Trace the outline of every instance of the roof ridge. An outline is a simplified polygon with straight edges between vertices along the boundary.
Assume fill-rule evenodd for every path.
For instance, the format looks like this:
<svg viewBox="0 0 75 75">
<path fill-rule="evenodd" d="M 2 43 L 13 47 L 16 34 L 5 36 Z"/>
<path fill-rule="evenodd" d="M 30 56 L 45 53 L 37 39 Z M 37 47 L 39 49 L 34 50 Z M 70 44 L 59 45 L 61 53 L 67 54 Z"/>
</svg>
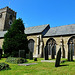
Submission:
<svg viewBox="0 0 75 75">
<path fill-rule="evenodd" d="M 42 26 L 48 25 L 50 24 L 43 24 L 45 25 L 41 25 L 29 27 L 26 28 L 30 28 Z"/>
<path fill-rule="evenodd" d="M 68 26 L 75 25 L 73 24 L 67 24 L 69 25 L 64 25 L 55 27 L 51 27 L 51 28 L 55 28 L 59 27 Z"/>
</svg>

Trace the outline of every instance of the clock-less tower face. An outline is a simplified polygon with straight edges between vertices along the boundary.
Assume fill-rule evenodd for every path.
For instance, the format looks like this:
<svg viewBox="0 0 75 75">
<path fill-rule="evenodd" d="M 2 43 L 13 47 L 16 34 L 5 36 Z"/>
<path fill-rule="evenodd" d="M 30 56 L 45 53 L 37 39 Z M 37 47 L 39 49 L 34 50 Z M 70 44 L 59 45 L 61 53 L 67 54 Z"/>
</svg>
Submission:
<svg viewBox="0 0 75 75">
<path fill-rule="evenodd" d="M 8 8 L 6 16 L 5 24 L 4 29 L 5 30 L 9 29 L 11 26 L 11 25 L 16 18 L 16 12 L 12 10 L 9 8 Z"/>
<path fill-rule="evenodd" d="M 12 8 L 6 7 L 1 9 L 0 10 L 0 31 L 4 31 L 8 30 L 13 22 L 16 18 L 16 12 L 11 9 Z"/>
</svg>

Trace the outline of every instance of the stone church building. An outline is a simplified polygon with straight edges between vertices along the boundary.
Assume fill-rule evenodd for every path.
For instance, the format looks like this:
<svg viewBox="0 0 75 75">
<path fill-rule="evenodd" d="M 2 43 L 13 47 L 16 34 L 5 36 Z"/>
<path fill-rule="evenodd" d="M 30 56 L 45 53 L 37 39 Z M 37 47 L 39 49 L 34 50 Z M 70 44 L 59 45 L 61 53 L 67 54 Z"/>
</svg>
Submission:
<svg viewBox="0 0 75 75">
<path fill-rule="evenodd" d="M 62 53 L 62 58 L 68 58 L 68 56 L 72 49 L 73 51 L 73 59 L 75 55 L 75 24 L 67 25 L 56 27 L 51 28 L 49 24 L 45 24 L 47 25 L 43 25 L 31 27 L 25 28 L 25 34 L 27 34 L 28 42 L 29 40 L 28 46 L 31 52 L 33 52 L 33 57 L 44 57 L 44 49 L 46 45 L 48 49 L 48 54 L 49 58 L 53 58 L 52 59 L 56 58 L 57 53 L 60 47 L 61 47 Z M 1 9 L 0 10 L 0 49 L 2 49 L 3 39 L 4 41 L 4 35 L 10 27 L 13 22 L 16 18 L 16 12 L 11 9 L 12 8 L 6 7 Z"/>
</svg>

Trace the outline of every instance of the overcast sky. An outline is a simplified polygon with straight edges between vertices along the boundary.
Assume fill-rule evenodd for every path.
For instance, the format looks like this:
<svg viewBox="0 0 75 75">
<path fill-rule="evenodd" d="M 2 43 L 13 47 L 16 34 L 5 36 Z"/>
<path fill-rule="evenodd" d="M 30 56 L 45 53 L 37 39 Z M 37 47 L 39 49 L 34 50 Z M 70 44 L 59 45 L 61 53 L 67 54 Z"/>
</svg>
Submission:
<svg viewBox="0 0 75 75">
<path fill-rule="evenodd" d="M 20 18 L 18 17 L 22 18 L 23 22 L 25 23 L 25 27 L 29 27 L 41 25 L 48 24 L 50 24 L 50 27 L 63 26 L 61 25 L 75 24 L 75 0 L 0 0 L 0 8 L 2 8 L 8 6 L 13 9 L 13 10 L 17 12 L 17 18 Z"/>
</svg>

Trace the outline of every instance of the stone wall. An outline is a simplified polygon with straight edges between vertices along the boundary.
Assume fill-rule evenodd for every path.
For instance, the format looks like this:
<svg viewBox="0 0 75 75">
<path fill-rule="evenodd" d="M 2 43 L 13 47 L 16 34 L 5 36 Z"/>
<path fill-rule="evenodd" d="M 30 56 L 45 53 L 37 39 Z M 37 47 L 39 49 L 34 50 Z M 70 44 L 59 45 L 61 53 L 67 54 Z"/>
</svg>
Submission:
<svg viewBox="0 0 75 75">
<path fill-rule="evenodd" d="M 41 57 L 42 53 L 44 52 L 44 48 L 46 45 L 47 40 L 50 38 L 50 37 L 46 37 L 42 39 L 42 35 L 40 33 L 39 35 L 35 35 L 27 36 L 27 38 L 28 40 L 33 39 L 35 41 L 34 46 L 33 58 L 34 57 Z M 60 47 L 61 43 L 61 39 L 63 39 L 63 43 L 65 52 L 65 58 L 69 57 L 68 56 L 68 43 L 67 45 L 69 38 L 70 40 L 71 36 L 65 36 L 61 37 L 51 37 L 51 38 L 55 39 L 56 43 L 56 55 Z M 3 43 L 4 39 L 2 39 L 4 38 L 0 39 L 0 47 L 2 48 Z M 39 51 L 40 51 L 38 55 L 38 44 L 39 44 L 40 48 L 39 46 Z M 37 39 L 40 38 L 39 40 Z M 62 52 L 62 54 L 63 54 L 63 53 Z M 39 42 L 39 43 L 38 43 L 38 42 Z"/>
<path fill-rule="evenodd" d="M 27 36 L 27 38 L 28 40 L 33 39 L 35 41 L 34 46 L 33 58 L 34 57 L 41 57 L 42 51 L 43 50 L 42 46 L 43 48 L 42 44 L 43 46 L 42 35 L 40 34 L 38 35 L 33 35 Z M 39 50 L 39 55 L 38 52 L 38 48 Z"/>
<path fill-rule="evenodd" d="M 61 46 L 61 38 L 63 41 L 63 45 L 65 52 L 65 58 L 69 57 L 68 56 L 68 43 L 67 45 L 69 38 L 70 40 L 71 36 L 64 36 L 60 37 L 45 37 L 43 38 L 44 46 L 45 48 L 47 40 L 51 38 L 55 39 L 56 43 L 56 55 L 58 51 Z M 63 57 L 63 52 L 62 55 Z"/>
<path fill-rule="evenodd" d="M 11 22 L 13 22 L 16 18 L 16 12 L 9 8 L 10 7 L 6 7 L 1 9 L 0 10 L 0 31 L 8 30 L 10 27 L 10 23 L 9 25 L 10 19 L 10 15 L 12 15 L 12 19 Z"/>
</svg>

